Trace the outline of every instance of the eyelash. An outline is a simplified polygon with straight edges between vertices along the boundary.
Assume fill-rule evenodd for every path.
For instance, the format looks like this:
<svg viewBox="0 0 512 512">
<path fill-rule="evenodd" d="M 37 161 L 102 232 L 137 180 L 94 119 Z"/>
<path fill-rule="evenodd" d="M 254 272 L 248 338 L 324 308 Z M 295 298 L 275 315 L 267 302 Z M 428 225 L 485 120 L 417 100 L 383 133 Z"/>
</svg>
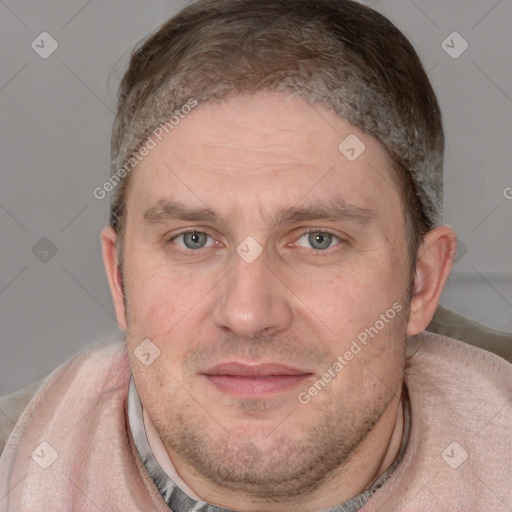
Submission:
<svg viewBox="0 0 512 512">
<path fill-rule="evenodd" d="M 331 249 L 338 246 L 339 245 L 344 241 L 341 237 L 335 234 L 328 230 L 322 229 L 312 229 L 310 228 L 309 230 L 301 234 L 297 239 L 298 240 L 307 235 L 319 233 L 322 234 L 328 234 L 332 236 L 333 238 L 338 240 L 338 243 L 333 246 L 323 250 L 314 249 L 310 249 L 316 253 L 325 253 Z"/>
<path fill-rule="evenodd" d="M 188 229 L 186 230 L 181 232 L 173 235 L 173 236 L 165 240 L 165 245 L 167 245 L 173 243 L 175 239 L 179 237 L 190 233 L 203 234 L 207 235 L 207 237 L 213 240 L 215 240 L 213 236 L 207 233 L 209 232 L 193 229 Z M 178 250 L 180 250 L 188 252 L 197 252 L 200 250 L 199 249 L 195 251 L 191 249 L 184 249 L 180 247 Z"/>
<path fill-rule="evenodd" d="M 339 241 L 335 245 L 326 249 L 322 250 L 310 248 L 309 253 L 317 257 L 327 256 L 329 252 L 345 242 L 346 240 L 326 229 L 312 228 L 303 232 L 296 238 L 296 242 L 303 237 L 315 233 L 328 234 Z M 205 234 L 210 239 L 214 240 L 216 239 L 207 232 L 194 229 L 189 229 L 173 235 L 172 237 L 165 239 L 164 244 L 167 246 L 174 242 L 179 237 L 189 233 Z M 210 246 L 194 250 L 177 247 L 177 251 L 189 254 L 194 252 L 198 252 L 202 249 L 209 248 Z M 287 244 L 288 247 L 291 244 Z"/>
</svg>

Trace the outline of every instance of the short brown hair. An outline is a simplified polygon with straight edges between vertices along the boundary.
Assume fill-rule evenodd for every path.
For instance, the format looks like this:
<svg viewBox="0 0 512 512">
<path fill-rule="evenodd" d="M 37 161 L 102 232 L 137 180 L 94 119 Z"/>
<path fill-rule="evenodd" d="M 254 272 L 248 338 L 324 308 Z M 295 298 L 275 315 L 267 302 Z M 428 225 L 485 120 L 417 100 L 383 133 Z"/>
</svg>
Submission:
<svg viewBox="0 0 512 512">
<path fill-rule="evenodd" d="M 262 90 L 291 93 L 313 103 L 320 102 L 384 144 L 391 156 L 404 211 L 410 263 L 415 266 L 416 254 L 424 234 L 440 221 L 442 209 L 442 171 L 444 139 L 439 105 L 421 62 L 407 38 L 387 19 L 372 9 L 351 0 L 199 0 L 188 6 L 167 22 L 134 51 L 118 92 L 118 107 L 111 140 L 111 175 L 115 174 L 144 143 L 155 128 L 167 121 L 174 112 L 193 97 L 199 104 L 235 93 L 252 93 Z M 110 223 L 118 235 L 118 261 L 122 264 L 122 243 L 126 222 L 125 202 L 129 179 L 127 175 L 114 191 L 111 206 Z"/>
</svg>

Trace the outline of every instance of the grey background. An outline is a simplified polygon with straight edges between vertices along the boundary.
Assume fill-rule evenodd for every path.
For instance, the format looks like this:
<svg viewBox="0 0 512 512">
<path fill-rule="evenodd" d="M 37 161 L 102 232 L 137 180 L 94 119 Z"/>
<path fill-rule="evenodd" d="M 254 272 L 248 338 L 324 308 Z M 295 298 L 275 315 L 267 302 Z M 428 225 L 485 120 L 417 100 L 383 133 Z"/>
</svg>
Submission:
<svg viewBox="0 0 512 512">
<path fill-rule="evenodd" d="M 41 377 L 100 337 L 120 335 L 101 260 L 99 233 L 108 220 L 108 198 L 98 201 L 91 192 L 108 178 L 110 132 L 114 116 L 115 92 L 132 47 L 185 4 L 179 1 L 95 0 L 6 0 L 0 2 L 0 140 L 1 156 L 0 217 L 1 248 L 0 271 L 0 322 L 2 327 L 0 361 L 0 395 L 7 394 Z M 457 230 L 462 248 L 441 302 L 456 311 L 496 329 L 512 331 L 512 200 L 504 197 L 512 184 L 512 2 L 508 0 L 370 0 L 363 2 L 386 14 L 410 39 L 420 55 L 432 81 L 443 111 L 447 142 L 445 166 L 445 222 Z M 42 44 L 40 34 L 46 31 L 58 42 L 58 49 L 44 60 L 31 46 L 33 41 L 48 50 L 49 40 Z M 443 49 L 442 42 L 459 50 L 460 40 L 447 38 L 455 30 L 470 44 L 467 50 L 455 60 Z"/>
</svg>

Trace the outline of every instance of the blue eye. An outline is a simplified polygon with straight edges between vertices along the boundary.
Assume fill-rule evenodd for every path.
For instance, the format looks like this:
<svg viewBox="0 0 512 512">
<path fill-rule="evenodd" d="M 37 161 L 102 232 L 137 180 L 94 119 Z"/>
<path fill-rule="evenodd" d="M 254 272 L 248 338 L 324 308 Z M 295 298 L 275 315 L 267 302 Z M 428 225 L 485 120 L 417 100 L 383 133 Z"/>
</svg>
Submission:
<svg viewBox="0 0 512 512">
<path fill-rule="evenodd" d="M 327 232 L 319 231 L 313 231 L 303 235 L 299 238 L 299 246 L 307 247 L 308 245 L 303 245 L 305 244 L 309 244 L 310 247 L 315 250 L 325 250 L 330 248 L 333 246 L 333 242 L 336 242 L 339 238 Z M 300 242 L 305 239 L 307 240 L 302 245 Z"/>
<path fill-rule="evenodd" d="M 213 241 L 205 232 L 189 231 L 190 232 L 185 232 L 178 235 L 172 239 L 177 245 L 183 248 L 195 250 L 196 249 L 201 249 L 205 247 L 213 245 Z M 211 239 L 211 243 L 207 243 L 209 238 Z"/>
</svg>

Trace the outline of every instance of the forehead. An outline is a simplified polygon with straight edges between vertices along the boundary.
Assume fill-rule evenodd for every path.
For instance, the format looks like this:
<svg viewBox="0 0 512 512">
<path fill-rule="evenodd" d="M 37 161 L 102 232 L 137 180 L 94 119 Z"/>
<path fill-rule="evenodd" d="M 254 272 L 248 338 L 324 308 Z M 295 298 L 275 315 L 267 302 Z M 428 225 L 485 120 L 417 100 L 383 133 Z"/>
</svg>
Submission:
<svg viewBox="0 0 512 512">
<path fill-rule="evenodd" d="M 274 212 L 302 201 L 311 204 L 321 198 L 353 205 L 358 208 L 390 215 L 400 195 L 387 151 L 376 139 L 366 134 L 320 104 L 310 104 L 300 98 L 271 93 L 259 93 L 252 95 L 244 95 L 202 105 L 183 118 L 161 141 L 156 140 L 156 145 L 132 172 L 128 196 L 128 211 L 133 207 L 143 212 L 169 198 L 234 215 L 243 215 L 247 213 L 271 216 Z"/>
</svg>

